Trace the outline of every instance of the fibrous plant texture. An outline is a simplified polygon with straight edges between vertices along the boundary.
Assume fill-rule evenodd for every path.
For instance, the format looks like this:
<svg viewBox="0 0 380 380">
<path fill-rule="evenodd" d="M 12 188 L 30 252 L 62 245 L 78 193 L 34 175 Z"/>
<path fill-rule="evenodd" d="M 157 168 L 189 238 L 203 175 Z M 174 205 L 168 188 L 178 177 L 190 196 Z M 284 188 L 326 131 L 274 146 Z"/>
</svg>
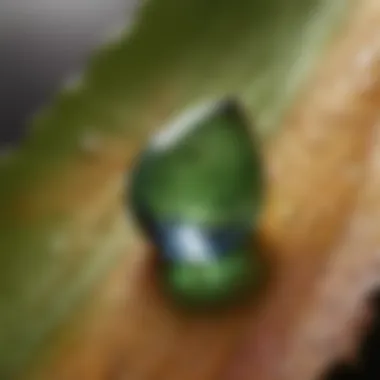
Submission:
<svg viewBox="0 0 380 380">
<path fill-rule="evenodd" d="M 260 380 L 317 379 L 329 363 L 344 356 L 348 347 L 356 344 L 365 299 L 377 285 L 379 236 L 379 150 L 380 6 L 376 0 L 348 1 L 315 0 L 197 1 L 154 0 L 143 5 L 132 30 L 94 56 L 77 87 L 64 90 L 32 123 L 27 140 L 1 164 L 0 173 L 0 261 L 0 378 L 5 379 L 160 379 L 171 380 L 256 379 Z M 211 317 L 193 317 L 175 312 L 164 300 L 151 281 L 153 268 L 149 266 L 150 245 L 143 240 L 124 207 L 125 177 L 148 137 L 189 104 L 233 92 L 239 96 L 261 137 L 268 185 L 260 231 L 272 272 L 270 285 L 248 309 Z"/>
</svg>

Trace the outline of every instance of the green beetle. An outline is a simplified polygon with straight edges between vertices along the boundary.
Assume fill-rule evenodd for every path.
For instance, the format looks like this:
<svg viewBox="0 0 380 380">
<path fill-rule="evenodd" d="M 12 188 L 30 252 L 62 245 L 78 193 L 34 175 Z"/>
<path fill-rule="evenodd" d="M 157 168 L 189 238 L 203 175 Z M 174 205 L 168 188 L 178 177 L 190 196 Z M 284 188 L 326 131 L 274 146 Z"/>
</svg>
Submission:
<svg viewBox="0 0 380 380">
<path fill-rule="evenodd" d="M 138 222 L 157 250 L 158 276 L 165 290 L 181 304 L 193 307 L 212 307 L 232 302 L 262 285 L 264 266 L 254 235 L 257 225 L 264 192 L 264 182 L 260 157 L 248 120 L 237 101 L 229 99 L 204 105 L 193 109 L 178 118 L 175 122 L 152 139 L 149 145 L 139 158 L 132 177 L 131 196 L 130 202 Z"/>
</svg>

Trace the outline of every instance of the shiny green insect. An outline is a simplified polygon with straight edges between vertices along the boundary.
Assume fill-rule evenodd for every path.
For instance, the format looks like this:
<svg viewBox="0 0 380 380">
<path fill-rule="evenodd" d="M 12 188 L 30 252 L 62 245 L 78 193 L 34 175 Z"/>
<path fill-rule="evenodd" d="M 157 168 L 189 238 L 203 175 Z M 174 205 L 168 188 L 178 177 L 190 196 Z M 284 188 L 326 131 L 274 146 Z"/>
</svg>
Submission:
<svg viewBox="0 0 380 380">
<path fill-rule="evenodd" d="M 263 278 L 263 263 L 254 237 L 262 202 L 264 185 L 260 156 L 244 113 L 236 101 L 228 100 L 204 105 L 184 114 L 170 126 L 152 139 L 151 143 L 141 155 L 135 168 L 131 191 L 131 204 L 140 225 L 156 247 L 160 282 L 171 296 L 184 305 L 196 307 L 211 307 L 231 303 L 261 286 Z"/>
</svg>

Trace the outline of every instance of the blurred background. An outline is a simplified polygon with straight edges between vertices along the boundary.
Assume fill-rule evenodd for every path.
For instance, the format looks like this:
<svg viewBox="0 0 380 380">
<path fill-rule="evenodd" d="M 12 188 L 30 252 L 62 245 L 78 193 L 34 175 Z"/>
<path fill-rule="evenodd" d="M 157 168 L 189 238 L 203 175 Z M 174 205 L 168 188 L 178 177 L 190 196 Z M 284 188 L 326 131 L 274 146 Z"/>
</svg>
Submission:
<svg viewBox="0 0 380 380">
<path fill-rule="evenodd" d="M 46 102 L 68 78 L 82 70 L 90 53 L 111 34 L 133 17 L 137 0 L 0 0 L 0 140 L 2 144 L 11 144 L 19 139 L 23 133 L 26 118 Z"/>
<path fill-rule="evenodd" d="M 132 21 L 138 0 L 0 0 L 0 150 L 18 143 L 25 133 L 25 120 L 47 101 L 71 77 L 83 69 L 89 56 L 95 48 L 125 24 L 127 20 Z M 357 365 L 348 367 L 340 365 L 330 371 L 325 379 L 380 379 L 380 365 L 376 364 L 380 352 L 378 348 L 380 340 L 380 321 L 378 317 L 361 349 Z M 373 300 L 374 307 L 380 310 L 380 300 Z"/>
</svg>

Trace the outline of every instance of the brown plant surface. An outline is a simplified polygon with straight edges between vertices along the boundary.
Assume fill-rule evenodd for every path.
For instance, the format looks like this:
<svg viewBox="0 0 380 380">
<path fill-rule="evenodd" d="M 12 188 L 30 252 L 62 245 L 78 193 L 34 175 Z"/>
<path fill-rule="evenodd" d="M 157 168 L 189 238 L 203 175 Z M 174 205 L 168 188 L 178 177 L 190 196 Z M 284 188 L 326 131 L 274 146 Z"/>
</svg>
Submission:
<svg viewBox="0 0 380 380">
<path fill-rule="evenodd" d="M 365 330 L 363 325 L 368 297 L 377 286 L 380 276 L 380 260 L 377 256 L 380 246 L 380 3 L 376 0 L 363 0 L 330 50 L 321 61 L 312 77 L 284 119 L 281 131 L 266 149 L 265 161 L 269 185 L 267 201 L 260 231 L 268 259 L 272 264 L 272 274 L 269 286 L 252 306 L 217 317 L 192 317 L 173 311 L 155 289 L 149 258 L 150 249 L 138 237 L 126 248 L 134 253 L 119 261 L 111 274 L 94 293 L 93 302 L 84 306 L 80 317 L 75 317 L 75 327 L 61 333 L 60 342 L 54 353 L 49 353 L 49 365 L 34 369 L 35 379 L 74 380 L 249 380 L 316 380 L 329 364 L 352 353 Z M 107 189 L 87 200 L 78 217 L 100 222 L 94 228 L 107 228 L 109 221 L 122 216 L 119 197 L 115 195 L 115 189 Z M 125 156 L 114 153 L 110 156 L 110 168 L 101 171 L 101 181 L 114 175 L 116 183 L 122 171 Z M 138 236 L 133 227 L 123 224 L 125 230 L 117 232 L 123 236 L 128 232 Z M 78 174 L 78 181 L 92 182 L 82 176 Z M 64 204 L 73 202 L 66 196 Z"/>
</svg>

